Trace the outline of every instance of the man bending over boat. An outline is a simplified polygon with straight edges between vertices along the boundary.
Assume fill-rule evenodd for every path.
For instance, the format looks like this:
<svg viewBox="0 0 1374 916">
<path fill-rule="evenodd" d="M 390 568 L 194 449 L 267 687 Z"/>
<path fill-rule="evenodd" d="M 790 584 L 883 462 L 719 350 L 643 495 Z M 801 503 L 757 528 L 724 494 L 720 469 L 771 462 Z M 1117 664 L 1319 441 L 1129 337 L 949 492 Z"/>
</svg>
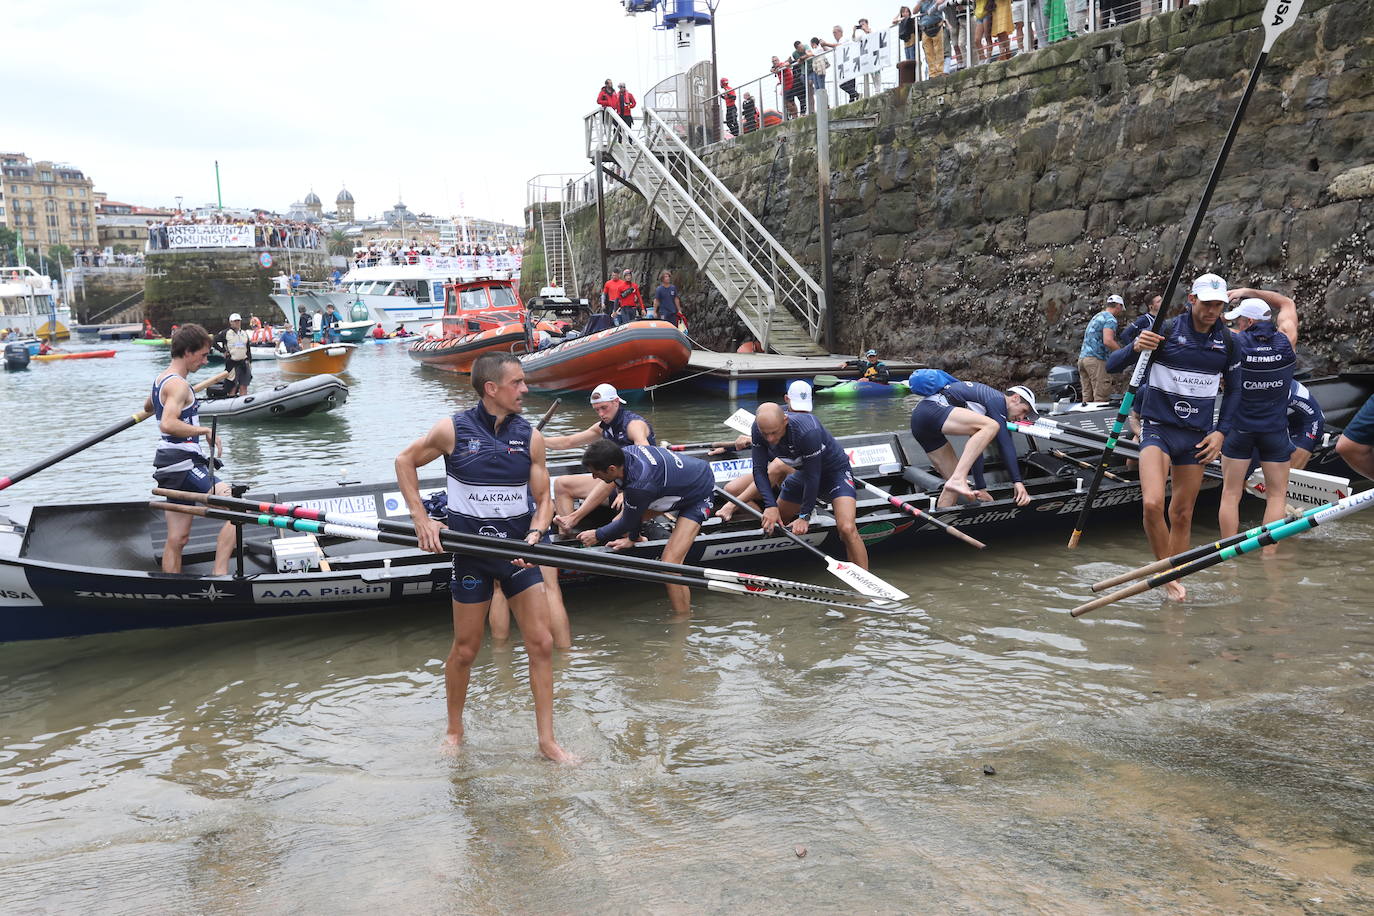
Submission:
<svg viewBox="0 0 1374 916">
<path fill-rule="evenodd" d="M 406 502 L 422 549 L 435 553 L 445 552 L 439 536 L 445 527 L 460 532 L 534 544 L 544 537 L 552 513 L 543 437 L 520 414 L 526 387 L 523 368 L 514 354 L 488 352 L 476 359 L 471 370 L 472 385 L 481 398 L 478 405 L 438 421 L 424 437 L 410 444 L 395 460 L 398 484 Z M 555 740 L 553 724 L 552 636 L 541 568 L 519 560 L 487 559 L 456 553 L 450 583 L 455 636 L 444 666 L 448 720 L 445 744 L 456 747 L 462 745 L 464 709 L 472 665 L 482 643 L 494 583 L 499 581 L 520 627 L 527 652 L 540 752 L 554 762 L 576 762 Z M 447 468 L 447 526 L 429 517 L 420 496 L 418 469 L 442 457 Z"/>
<path fill-rule="evenodd" d="M 1018 506 L 1028 505 L 1030 499 L 1021 478 L 1015 445 L 1006 424 L 1036 413 L 1033 393 L 1024 385 L 1013 386 L 1003 393 L 983 383 L 960 381 L 946 385 L 935 394 L 924 398 L 913 410 L 910 421 L 911 432 L 946 482 L 937 501 L 937 507 L 953 506 L 959 498 L 990 500 L 983 471 L 983 452 L 996 439 L 1005 466 L 1013 482 L 1014 499 Z M 969 437 L 959 458 L 946 437 L 960 435 Z M 969 488 L 967 479 L 972 472 L 976 489 Z"/>
<path fill-rule="evenodd" d="M 794 534 L 805 535 L 809 529 L 809 521 L 819 498 L 828 499 L 850 562 L 867 569 L 869 557 L 856 525 L 856 493 L 847 456 L 834 438 L 813 415 L 806 413 L 786 414 L 778 404 L 769 402 L 760 406 L 751 430 L 753 478 L 764 506 L 762 527 L 769 535 L 777 524 L 786 524 Z M 797 462 L 797 472 L 787 476 L 776 499 L 769 484 L 768 469 L 774 458 L 792 459 Z"/>
<path fill-rule="evenodd" d="M 591 392 L 590 403 L 599 420 L 583 431 L 569 435 L 545 437 L 546 446 L 551 449 L 565 449 L 583 447 L 603 438 L 622 446 L 634 445 L 657 446 L 657 441 L 652 427 L 646 419 L 627 408 L 613 385 L 601 383 Z M 563 533 L 571 533 L 587 514 L 605 503 L 615 491 L 614 485 L 600 481 L 590 474 L 561 475 L 554 480 L 555 522 Z M 581 505 L 574 511 L 574 500 L 582 500 Z M 619 508 L 620 501 L 617 497 L 615 508 Z"/>
<path fill-rule="evenodd" d="M 601 528 L 582 532 L 578 537 L 586 547 L 604 543 L 616 550 L 628 548 L 637 540 L 646 513 L 675 512 L 676 516 L 673 529 L 660 557 L 664 562 L 681 563 L 710 511 L 714 486 L 714 475 L 707 462 L 658 447 L 635 445 L 624 448 L 604 438 L 590 444 L 581 461 L 597 480 L 623 489 L 623 506 L 617 518 Z M 680 585 L 667 585 L 670 604 L 676 615 L 690 614 L 690 588 Z"/>
<path fill-rule="evenodd" d="M 159 487 L 199 493 L 213 492 L 225 496 L 231 494 L 226 482 L 215 482 L 200 438 L 211 434 L 211 428 L 198 424 L 198 403 L 187 376 L 206 365 L 212 341 L 206 329 L 190 322 L 172 333 L 170 366 L 157 376 L 143 410 L 157 417 L 160 436 L 155 454 L 153 475 Z M 165 513 L 167 533 L 162 559 L 162 570 L 166 573 L 181 573 L 184 548 L 188 540 L 193 516 L 171 511 Z M 233 524 L 226 522 L 217 538 L 213 575 L 226 575 L 235 545 L 235 534 Z M 223 440 L 217 438 L 214 445 L 217 454 L 222 453 Z"/>
<path fill-rule="evenodd" d="M 813 409 L 813 390 L 807 381 L 799 379 L 791 383 L 785 396 L 787 413 L 811 413 Z M 751 472 L 737 477 L 725 485 L 724 490 L 744 502 L 760 504 L 760 497 Z M 787 476 L 795 471 L 799 463 L 796 458 L 774 458 L 768 466 L 768 479 L 775 492 Z M 727 502 L 716 513 L 723 523 L 730 521 L 738 508 L 735 503 Z M 748 436 L 739 436 L 734 444 L 734 450 L 738 452 L 752 447 L 752 439 Z M 710 453 L 713 455 L 725 451 L 721 449 Z"/>
</svg>

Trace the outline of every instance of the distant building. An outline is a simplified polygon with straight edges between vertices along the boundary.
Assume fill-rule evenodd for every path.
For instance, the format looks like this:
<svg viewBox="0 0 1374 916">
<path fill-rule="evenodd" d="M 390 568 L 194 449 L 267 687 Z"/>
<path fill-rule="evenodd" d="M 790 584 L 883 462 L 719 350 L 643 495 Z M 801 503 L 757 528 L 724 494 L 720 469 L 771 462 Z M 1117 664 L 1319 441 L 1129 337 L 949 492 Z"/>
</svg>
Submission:
<svg viewBox="0 0 1374 916">
<path fill-rule="evenodd" d="M 108 200 L 103 192 L 96 192 L 96 221 L 98 236 L 97 247 L 114 249 L 118 254 L 121 247 L 128 253 L 143 251 L 148 237 L 147 224 L 168 219 L 176 213 L 172 208 L 145 207 L 122 202 Z"/>
<path fill-rule="evenodd" d="M 45 248 L 60 244 L 75 248 L 92 247 L 97 243 L 93 182 L 74 166 L 48 161 L 33 161 L 23 153 L 0 153 L 0 167 L 3 171 L 3 185 L 0 189 L 0 223 L 14 231 L 29 249 Z"/>
<path fill-rule="evenodd" d="M 451 220 L 443 221 L 439 224 L 439 241 L 442 246 L 484 245 L 490 248 L 507 248 L 512 244 L 523 239 L 524 227 L 480 218 L 458 216 Z"/>
<path fill-rule="evenodd" d="M 321 200 L 312 189 L 307 195 L 303 205 L 305 210 L 314 221 L 319 221 L 323 213 Z"/>
<path fill-rule="evenodd" d="M 354 210 L 355 202 L 351 193 L 345 188 L 341 189 L 336 197 L 336 218 L 339 222 L 350 223 L 354 222 Z"/>
</svg>

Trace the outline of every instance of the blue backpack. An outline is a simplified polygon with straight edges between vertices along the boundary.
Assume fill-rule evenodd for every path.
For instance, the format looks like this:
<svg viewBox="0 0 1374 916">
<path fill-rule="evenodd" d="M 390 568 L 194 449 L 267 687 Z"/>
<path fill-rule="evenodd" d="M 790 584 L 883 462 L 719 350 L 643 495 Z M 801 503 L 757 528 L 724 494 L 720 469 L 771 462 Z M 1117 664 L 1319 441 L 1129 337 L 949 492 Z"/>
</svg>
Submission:
<svg viewBox="0 0 1374 916">
<path fill-rule="evenodd" d="M 922 368 L 913 371 L 908 380 L 911 393 L 926 396 L 934 395 L 949 384 L 957 383 L 958 379 L 941 369 L 927 368 Z"/>
</svg>

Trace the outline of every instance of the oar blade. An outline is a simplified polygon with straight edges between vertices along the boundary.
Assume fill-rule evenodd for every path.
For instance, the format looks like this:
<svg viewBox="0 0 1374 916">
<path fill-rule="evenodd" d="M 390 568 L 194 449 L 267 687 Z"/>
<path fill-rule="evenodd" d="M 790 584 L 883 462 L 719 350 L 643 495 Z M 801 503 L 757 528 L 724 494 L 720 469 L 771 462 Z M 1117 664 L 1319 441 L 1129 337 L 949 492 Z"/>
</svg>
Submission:
<svg viewBox="0 0 1374 916">
<path fill-rule="evenodd" d="M 743 435 L 750 435 L 752 431 L 752 426 L 755 419 L 754 415 L 746 409 L 740 408 L 724 421 L 723 424 L 735 430 Z"/>
<path fill-rule="evenodd" d="M 830 572 L 864 595 L 880 598 L 891 601 L 901 601 L 909 598 L 908 594 L 891 585 L 867 570 L 854 564 L 830 557 L 827 561 L 827 567 Z"/>
</svg>

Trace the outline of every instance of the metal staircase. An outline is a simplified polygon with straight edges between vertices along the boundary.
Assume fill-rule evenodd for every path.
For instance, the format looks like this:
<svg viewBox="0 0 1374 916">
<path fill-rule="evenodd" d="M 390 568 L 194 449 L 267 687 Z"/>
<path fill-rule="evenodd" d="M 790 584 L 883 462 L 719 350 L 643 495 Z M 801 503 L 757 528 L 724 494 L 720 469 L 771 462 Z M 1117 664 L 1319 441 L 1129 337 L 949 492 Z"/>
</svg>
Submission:
<svg viewBox="0 0 1374 916">
<path fill-rule="evenodd" d="M 826 307 L 824 291 L 652 109 L 645 112 L 643 137 L 636 135 L 610 109 L 602 109 L 586 117 L 586 143 L 589 158 L 598 152 L 616 163 L 626 180 L 642 192 L 652 208 L 765 348 L 781 354 L 799 356 L 824 356 L 828 351 L 819 343 Z"/>
<path fill-rule="evenodd" d="M 540 230 L 544 249 L 546 286 L 562 288 L 570 295 L 576 295 L 577 285 L 575 266 L 564 216 L 565 203 L 540 205 Z"/>
</svg>

